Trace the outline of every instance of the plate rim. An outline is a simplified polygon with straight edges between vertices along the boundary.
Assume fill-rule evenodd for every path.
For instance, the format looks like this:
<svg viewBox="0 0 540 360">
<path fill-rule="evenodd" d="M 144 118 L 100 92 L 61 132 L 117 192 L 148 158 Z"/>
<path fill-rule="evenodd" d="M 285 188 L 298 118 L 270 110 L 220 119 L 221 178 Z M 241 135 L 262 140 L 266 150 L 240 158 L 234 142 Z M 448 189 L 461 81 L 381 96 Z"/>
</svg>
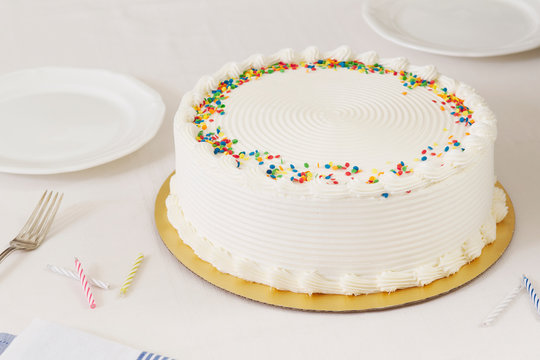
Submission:
<svg viewBox="0 0 540 360">
<path fill-rule="evenodd" d="M 420 45 L 402 38 L 394 36 L 394 32 L 390 31 L 387 26 L 382 25 L 381 22 L 376 20 L 371 14 L 372 6 L 381 0 L 366 0 L 363 5 L 362 10 L 363 19 L 373 31 L 385 39 L 402 46 L 417 50 L 440 55 L 459 57 L 479 58 L 480 57 L 490 57 L 514 54 L 532 50 L 540 47 L 540 31 L 533 41 L 524 43 L 518 42 L 518 46 L 498 48 L 494 48 L 489 51 L 451 50 L 447 50 L 427 45 Z M 386 0 L 389 1 L 400 1 L 398 0 Z M 403 1 L 413 1 L 411 0 L 400 0 Z M 540 11 L 538 13 L 540 19 Z"/>
<path fill-rule="evenodd" d="M 87 169 L 108 163 L 121 158 L 138 150 L 150 141 L 157 134 L 163 123 L 166 111 L 166 106 L 160 93 L 133 75 L 102 68 L 90 67 L 62 66 L 39 66 L 41 67 L 26 68 L 13 71 L 0 75 L 0 83 L 9 77 L 23 76 L 30 73 L 51 72 L 70 72 L 90 74 L 95 73 L 101 74 L 111 78 L 116 78 L 121 80 L 148 96 L 155 112 L 150 121 L 146 121 L 144 130 L 137 137 L 133 137 L 126 141 L 126 146 L 122 146 L 119 150 L 114 150 L 114 146 L 103 154 L 79 163 L 58 166 L 54 161 L 51 166 L 45 167 L 18 166 L 3 165 L 0 158 L 0 172 L 3 173 L 29 175 L 45 175 L 74 172 Z M 107 87 L 106 91 L 111 91 Z"/>
</svg>

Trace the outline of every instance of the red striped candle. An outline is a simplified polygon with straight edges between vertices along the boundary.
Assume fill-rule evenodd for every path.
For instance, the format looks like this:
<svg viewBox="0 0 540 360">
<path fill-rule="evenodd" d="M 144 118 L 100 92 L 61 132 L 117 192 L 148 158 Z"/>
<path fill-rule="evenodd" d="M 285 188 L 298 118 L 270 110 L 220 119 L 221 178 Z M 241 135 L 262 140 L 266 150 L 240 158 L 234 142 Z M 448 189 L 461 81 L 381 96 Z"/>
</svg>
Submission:
<svg viewBox="0 0 540 360">
<path fill-rule="evenodd" d="M 76 268 L 85 296 L 86 296 L 91 309 L 94 309 L 96 306 L 95 301 L 88 282 L 86 275 L 85 275 L 81 264 L 78 258 L 75 258 L 75 264 Z"/>
</svg>

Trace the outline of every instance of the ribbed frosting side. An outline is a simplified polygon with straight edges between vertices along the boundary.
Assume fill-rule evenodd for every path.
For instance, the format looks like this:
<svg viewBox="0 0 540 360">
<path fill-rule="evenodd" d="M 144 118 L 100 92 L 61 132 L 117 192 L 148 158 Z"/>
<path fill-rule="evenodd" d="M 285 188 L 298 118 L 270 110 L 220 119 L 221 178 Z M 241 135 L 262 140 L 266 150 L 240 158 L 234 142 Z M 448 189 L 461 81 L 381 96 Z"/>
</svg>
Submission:
<svg viewBox="0 0 540 360">
<path fill-rule="evenodd" d="M 352 268 L 341 267 L 339 270 L 328 273 L 316 266 L 302 268 L 297 266 L 290 268 L 279 266 L 270 259 L 263 263 L 246 258 L 247 255 L 239 255 L 233 251 L 226 250 L 203 237 L 185 217 L 177 196 L 172 194 L 167 198 L 168 218 L 178 231 L 183 241 L 191 247 L 200 258 L 210 263 L 220 271 L 251 281 L 265 284 L 278 289 L 304 293 L 324 293 L 354 295 L 378 292 L 390 292 L 403 288 L 425 285 L 456 272 L 465 264 L 480 256 L 483 247 L 493 241 L 493 236 L 488 229 L 495 227 L 496 223 L 494 209 L 507 209 L 506 198 L 502 189 L 495 187 L 490 208 L 479 228 L 473 230 L 466 238 L 454 241 L 459 246 L 433 257 L 427 257 L 418 265 L 404 266 L 399 270 L 384 270 L 384 266 L 374 266 L 371 272 L 357 272 Z M 376 262 L 376 251 L 358 258 L 358 262 Z M 385 248 L 381 243 L 379 252 L 392 252 L 393 248 Z M 498 214 L 504 218 L 507 210 Z M 319 256 L 324 259 L 325 254 L 320 251 Z"/>
</svg>

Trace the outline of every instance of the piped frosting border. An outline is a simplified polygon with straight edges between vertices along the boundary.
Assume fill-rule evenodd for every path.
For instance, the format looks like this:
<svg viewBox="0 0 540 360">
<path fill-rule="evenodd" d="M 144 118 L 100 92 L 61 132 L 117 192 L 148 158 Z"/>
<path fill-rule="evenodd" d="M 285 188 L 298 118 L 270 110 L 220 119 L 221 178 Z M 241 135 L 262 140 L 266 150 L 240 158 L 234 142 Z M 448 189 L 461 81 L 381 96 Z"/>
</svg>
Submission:
<svg viewBox="0 0 540 360">
<path fill-rule="evenodd" d="M 278 193 L 293 195 L 327 197 L 350 195 L 372 197 L 405 194 L 411 191 L 442 180 L 470 164 L 475 158 L 475 154 L 482 151 L 491 144 L 496 136 L 496 119 L 483 100 L 470 86 L 438 74 L 434 66 L 411 66 L 404 58 L 380 59 L 374 51 L 354 55 L 349 48 L 344 46 L 327 53 L 320 53 L 317 48 L 311 46 L 298 54 L 291 49 L 284 49 L 269 57 L 255 55 L 240 63 L 229 63 L 214 75 L 201 78 L 193 91 L 185 94 L 175 118 L 175 127 L 183 136 L 183 140 L 192 147 L 211 155 L 228 154 L 212 162 L 223 171 L 235 172 L 235 177 L 247 177 L 241 183 L 256 184 L 255 188 L 271 188 Z M 458 99 L 464 107 L 474 113 L 474 118 L 459 116 L 459 120 L 470 126 L 469 135 L 461 142 L 455 140 L 438 156 L 428 159 L 430 149 L 423 149 L 420 163 L 416 164 L 412 170 L 409 164 L 399 163 L 389 172 L 371 177 L 367 182 L 351 180 L 340 184 L 328 174 L 315 178 L 307 166 L 287 164 L 288 176 L 289 181 L 274 185 L 268 178 L 275 179 L 280 175 L 283 167 L 279 163 L 279 156 L 257 151 L 246 154 L 235 154 L 231 149 L 235 139 L 220 138 L 220 133 L 209 135 L 204 133 L 204 121 L 201 121 L 201 105 L 208 99 L 213 99 L 216 89 L 231 86 L 233 79 L 242 79 L 246 72 L 251 73 L 258 69 L 270 69 L 276 65 L 279 72 L 285 67 L 289 68 L 294 64 L 301 64 L 306 68 L 315 67 L 319 64 L 326 66 L 355 66 L 365 71 L 388 71 L 404 77 L 404 84 L 407 88 L 431 84 L 444 91 L 440 94 Z M 241 157 L 253 157 L 261 165 L 270 160 L 270 164 L 261 171 L 250 169 L 239 169 Z M 346 164 L 323 164 L 324 168 L 346 172 L 352 175 L 359 170 L 357 165 Z M 297 183 L 310 183 L 306 190 L 298 191 Z M 213 104 L 213 111 L 219 113 L 223 104 Z"/>
</svg>

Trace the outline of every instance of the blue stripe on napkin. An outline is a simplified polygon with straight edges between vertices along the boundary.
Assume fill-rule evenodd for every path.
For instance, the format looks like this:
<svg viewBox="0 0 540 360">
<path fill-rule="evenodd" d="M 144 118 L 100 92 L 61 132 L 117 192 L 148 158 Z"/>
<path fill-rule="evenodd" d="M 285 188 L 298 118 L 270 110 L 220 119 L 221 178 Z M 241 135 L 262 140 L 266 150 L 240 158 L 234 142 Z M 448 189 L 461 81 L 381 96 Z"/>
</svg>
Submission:
<svg viewBox="0 0 540 360">
<path fill-rule="evenodd" d="M 174 360 L 174 359 L 167 357 L 163 357 L 160 355 L 152 353 L 149 353 L 145 351 L 143 351 L 139 356 L 137 359 L 138 360 Z"/>
<path fill-rule="evenodd" d="M 15 336 L 10 334 L 4 333 L 0 333 L 0 354 L 2 354 L 15 337 Z"/>
</svg>

